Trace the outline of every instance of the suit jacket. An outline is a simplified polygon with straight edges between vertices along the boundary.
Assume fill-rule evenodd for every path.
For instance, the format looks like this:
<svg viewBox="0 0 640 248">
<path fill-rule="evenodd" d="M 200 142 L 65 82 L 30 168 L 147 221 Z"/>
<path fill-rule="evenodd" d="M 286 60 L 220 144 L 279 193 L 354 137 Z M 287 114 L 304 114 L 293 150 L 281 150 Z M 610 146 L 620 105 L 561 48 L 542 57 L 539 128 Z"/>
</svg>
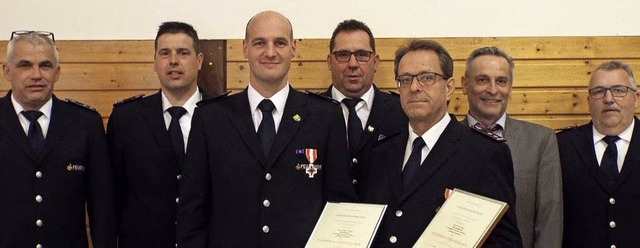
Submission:
<svg viewBox="0 0 640 248">
<path fill-rule="evenodd" d="M 563 206 L 562 199 L 562 180 L 560 162 L 557 142 L 554 131 L 543 126 L 507 117 L 503 134 L 510 149 L 513 161 L 514 171 L 514 181 L 518 208 L 516 212 L 518 227 L 523 239 L 524 247 L 561 247 L 562 241 Z M 469 125 L 466 118 L 460 122 L 465 125 Z"/>
<path fill-rule="evenodd" d="M 162 247 L 175 247 L 176 241 L 176 217 L 178 189 L 182 168 L 172 147 L 169 135 L 164 121 L 161 94 L 160 92 L 144 98 L 139 97 L 114 106 L 107 128 L 107 134 L 111 160 L 115 172 L 117 213 L 118 221 L 118 242 L 120 248 L 133 247 L 147 247 L 151 248 Z"/>
<path fill-rule="evenodd" d="M 640 247 L 640 236 L 638 232 L 640 227 L 640 122 L 636 117 L 631 141 L 617 183 L 613 188 L 608 188 L 608 177 L 600 169 L 595 153 L 593 141 L 592 123 L 587 124 L 558 134 L 558 139 L 562 169 L 564 197 L 564 232 L 563 247 L 609 247 L 613 245 L 620 247 Z"/>
<path fill-rule="evenodd" d="M 368 203 L 388 204 L 387 210 L 377 233 L 374 247 L 412 247 L 444 202 L 445 189 L 460 189 L 485 196 L 505 202 L 510 206 L 485 243 L 485 247 L 522 247 L 522 241 L 519 234 L 514 210 L 516 209 L 515 194 L 513 183 L 513 169 L 508 145 L 500 143 L 461 124 L 451 115 L 452 119 L 416 173 L 410 185 L 403 192 L 401 174 L 408 135 L 408 128 L 395 135 L 389 136 L 375 144 L 372 149 L 372 164 L 365 175 L 370 183 L 362 186 L 363 192 L 361 200 Z"/>
<path fill-rule="evenodd" d="M 38 156 L 32 149 L 15 112 L 9 92 L 4 98 L 0 99 L 0 163 L 0 220 L 0 248 L 17 248 L 36 247 L 37 243 L 45 247 L 79 247 L 84 248 L 88 247 L 85 219 L 85 208 L 89 216 L 93 247 L 115 247 L 115 223 L 113 203 L 112 172 L 109 164 L 104 130 L 101 117 L 98 113 L 68 102 L 59 100 L 54 95 L 50 122 L 42 154 Z"/>
<path fill-rule="evenodd" d="M 363 179 L 362 174 L 370 162 L 369 160 L 371 151 L 371 147 L 377 140 L 397 132 L 404 130 L 408 127 L 408 121 L 406 116 L 401 107 L 398 96 L 380 91 L 374 84 L 374 98 L 370 114 L 365 126 L 359 142 L 357 142 L 357 146 L 350 149 L 351 162 L 352 166 L 353 184 L 357 191 L 360 191 L 358 185 L 367 182 L 362 182 Z M 332 85 L 321 95 L 331 98 L 331 91 Z"/>
<path fill-rule="evenodd" d="M 303 247 L 308 239 L 326 201 L 356 201 L 355 192 L 351 185 L 344 121 L 342 114 L 337 105 L 317 96 L 304 94 L 290 89 L 279 128 L 268 158 L 264 154 L 254 127 L 246 91 L 224 98 L 211 100 L 197 108 L 193 120 L 180 190 L 181 196 L 178 215 L 178 244 L 183 247 Z M 312 149 L 318 152 L 316 157 L 307 155 Z M 312 172 L 310 164 L 317 170 Z"/>
</svg>

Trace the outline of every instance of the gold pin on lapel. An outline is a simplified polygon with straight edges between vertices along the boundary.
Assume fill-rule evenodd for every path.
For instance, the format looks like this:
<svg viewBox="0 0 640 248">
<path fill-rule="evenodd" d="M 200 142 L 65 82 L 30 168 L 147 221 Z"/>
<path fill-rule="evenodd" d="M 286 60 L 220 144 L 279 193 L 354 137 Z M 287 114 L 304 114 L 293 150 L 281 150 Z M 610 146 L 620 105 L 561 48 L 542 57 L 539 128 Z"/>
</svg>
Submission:
<svg viewBox="0 0 640 248">
<path fill-rule="evenodd" d="M 374 132 L 375 128 L 373 126 L 369 125 L 367 128 L 367 131 L 371 133 Z"/>
<path fill-rule="evenodd" d="M 302 120 L 301 119 L 300 115 L 297 114 L 293 116 L 294 121 L 298 122 Z"/>
</svg>

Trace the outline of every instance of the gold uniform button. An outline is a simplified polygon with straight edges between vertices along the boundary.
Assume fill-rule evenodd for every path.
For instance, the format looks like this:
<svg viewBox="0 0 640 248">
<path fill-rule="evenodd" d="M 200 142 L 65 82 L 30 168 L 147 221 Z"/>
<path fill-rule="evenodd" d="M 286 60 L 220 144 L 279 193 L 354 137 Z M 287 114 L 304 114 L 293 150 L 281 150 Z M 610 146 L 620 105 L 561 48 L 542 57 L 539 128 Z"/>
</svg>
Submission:
<svg viewBox="0 0 640 248">
<path fill-rule="evenodd" d="M 268 233 L 270 230 L 268 226 L 266 225 L 265 224 L 262 228 L 263 233 Z"/>
<path fill-rule="evenodd" d="M 389 239 L 390 243 L 394 243 L 394 245 L 397 241 L 397 237 L 395 236 L 391 236 Z"/>
<path fill-rule="evenodd" d="M 43 199 L 41 195 L 36 195 L 35 200 L 35 201 L 39 203 L 42 202 Z"/>
<path fill-rule="evenodd" d="M 617 202 L 616 201 L 615 198 L 610 198 L 609 201 L 610 204 L 613 205 Z"/>
<path fill-rule="evenodd" d="M 612 220 L 609 224 L 611 228 L 615 228 L 616 227 L 616 223 L 613 221 Z"/>
</svg>

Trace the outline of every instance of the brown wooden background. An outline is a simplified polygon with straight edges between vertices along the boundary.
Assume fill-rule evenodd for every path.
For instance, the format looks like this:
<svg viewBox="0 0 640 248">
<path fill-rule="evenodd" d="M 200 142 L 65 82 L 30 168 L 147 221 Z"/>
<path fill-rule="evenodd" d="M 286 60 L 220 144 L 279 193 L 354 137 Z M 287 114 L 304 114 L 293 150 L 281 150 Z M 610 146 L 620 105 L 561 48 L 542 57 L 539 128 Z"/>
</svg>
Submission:
<svg viewBox="0 0 640 248">
<path fill-rule="evenodd" d="M 464 60 L 471 51 L 479 47 L 495 45 L 507 51 L 515 60 L 514 88 L 508 111 L 513 117 L 531 121 L 555 128 L 586 123 L 589 119 L 586 101 L 586 86 L 591 72 L 600 62 L 616 59 L 630 64 L 635 71 L 640 73 L 640 36 L 624 36 L 620 37 L 543 37 L 463 38 L 434 38 L 448 49 L 455 61 L 454 78 L 459 89 L 460 78 L 464 71 Z M 57 84 L 55 92 L 61 98 L 72 98 L 96 107 L 106 120 L 110 114 L 113 102 L 141 93 L 149 94 L 158 90 L 159 86 L 153 65 L 153 40 L 131 41 L 57 41 L 62 69 L 60 80 Z M 226 88 L 235 92 L 245 89 L 248 81 L 248 65 L 242 54 L 242 39 L 209 41 L 205 47 L 205 61 L 199 79 L 202 87 L 213 92 L 221 92 Z M 289 80 L 295 88 L 302 90 L 322 91 L 332 82 L 325 60 L 328 53 L 328 39 L 299 39 L 298 44 L 298 53 L 292 65 Z M 375 78 L 376 85 L 385 90 L 396 90 L 393 78 L 393 55 L 398 46 L 406 43 L 410 39 L 400 38 L 377 39 L 377 51 L 381 58 L 381 64 Z M 460 116 L 464 115 L 469 107 L 466 98 L 458 88 L 450 104 L 450 112 Z M 6 61 L 6 41 L 0 41 L 0 61 Z M 3 80 L 0 84 L 0 94 L 4 94 L 9 88 L 9 83 Z"/>
</svg>

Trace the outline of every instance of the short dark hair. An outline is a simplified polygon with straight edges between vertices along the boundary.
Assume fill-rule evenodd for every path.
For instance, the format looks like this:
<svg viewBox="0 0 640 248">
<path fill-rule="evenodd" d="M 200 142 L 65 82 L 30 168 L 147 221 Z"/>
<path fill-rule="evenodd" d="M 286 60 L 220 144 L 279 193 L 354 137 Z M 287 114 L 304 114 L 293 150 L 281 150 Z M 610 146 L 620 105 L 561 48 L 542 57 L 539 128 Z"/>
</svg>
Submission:
<svg viewBox="0 0 640 248">
<path fill-rule="evenodd" d="M 509 65 L 510 77 L 511 82 L 513 81 L 514 63 L 512 57 L 505 52 L 499 48 L 494 46 L 489 47 L 485 47 L 479 48 L 475 50 L 470 54 L 466 60 L 465 77 L 468 78 L 469 76 L 471 65 L 473 61 L 478 57 L 485 55 L 491 55 L 500 57 L 505 58 Z"/>
<path fill-rule="evenodd" d="M 332 36 L 330 40 L 330 52 L 332 52 L 335 45 L 335 39 L 337 35 L 341 32 L 351 32 L 360 30 L 366 32 L 370 39 L 369 44 L 375 54 L 376 50 L 374 37 L 369 27 L 364 23 L 360 21 L 353 19 L 349 19 L 339 23 L 333 32 Z"/>
<path fill-rule="evenodd" d="M 403 56 L 412 51 L 426 50 L 427 51 L 434 51 L 437 55 L 439 59 L 441 69 L 445 77 L 445 80 L 453 77 L 453 60 L 448 52 L 442 45 L 435 41 L 429 40 L 412 40 L 408 45 L 400 47 L 395 53 L 394 66 L 394 73 L 396 78 L 398 75 L 398 67 L 399 63 Z"/>
<path fill-rule="evenodd" d="M 193 42 L 193 47 L 196 53 L 200 53 L 199 38 L 196 30 L 189 24 L 183 22 L 172 21 L 168 22 L 163 22 L 159 27 L 155 40 L 154 45 L 154 49 L 157 50 L 158 38 L 162 35 L 167 33 L 174 34 L 182 33 L 187 35 L 192 38 Z"/>
<path fill-rule="evenodd" d="M 608 61 L 600 64 L 594 71 L 594 72 L 600 70 L 607 71 L 611 71 L 620 69 L 625 70 L 628 75 L 630 79 L 630 87 L 635 91 L 638 89 L 634 78 L 633 73 L 629 65 L 623 62 L 619 61 Z"/>
</svg>

